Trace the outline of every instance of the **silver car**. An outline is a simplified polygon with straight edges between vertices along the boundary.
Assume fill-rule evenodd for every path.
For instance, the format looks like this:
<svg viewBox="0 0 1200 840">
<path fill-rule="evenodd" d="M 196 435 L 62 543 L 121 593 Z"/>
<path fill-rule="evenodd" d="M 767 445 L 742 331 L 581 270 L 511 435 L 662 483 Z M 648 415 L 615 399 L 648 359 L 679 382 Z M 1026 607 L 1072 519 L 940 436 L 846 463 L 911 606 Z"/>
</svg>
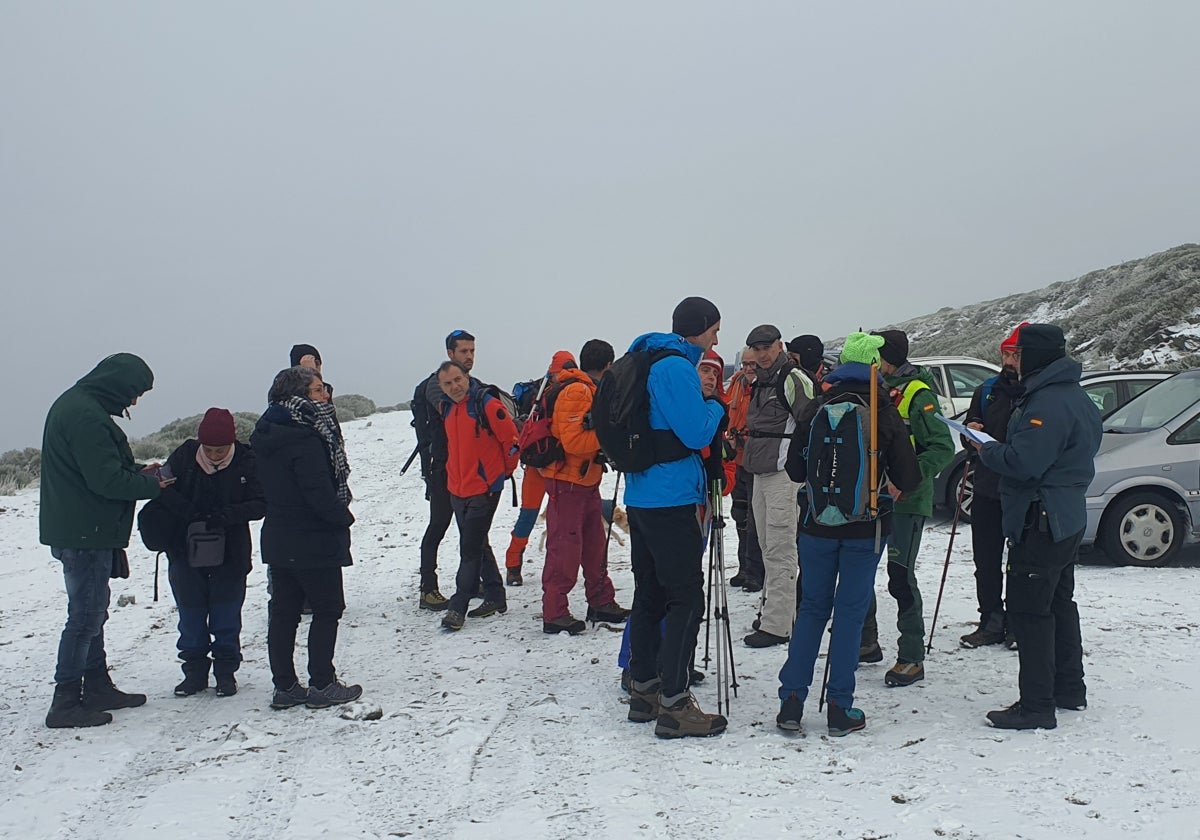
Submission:
<svg viewBox="0 0 1200 840">
<path fill-rule="evenodd" d="M 1103 418 L 1104 437 L 1095 460 L 1096 474 L 1086 494 L 1087 520 L 1084 543 L 1098 543 L 1116 563 L 1144 566 L 1160 566 L 1168 562 L 1187 540 L 1200 538 L 1200 370 L 1190 370 L 1165 379 Z"/>
</svg>

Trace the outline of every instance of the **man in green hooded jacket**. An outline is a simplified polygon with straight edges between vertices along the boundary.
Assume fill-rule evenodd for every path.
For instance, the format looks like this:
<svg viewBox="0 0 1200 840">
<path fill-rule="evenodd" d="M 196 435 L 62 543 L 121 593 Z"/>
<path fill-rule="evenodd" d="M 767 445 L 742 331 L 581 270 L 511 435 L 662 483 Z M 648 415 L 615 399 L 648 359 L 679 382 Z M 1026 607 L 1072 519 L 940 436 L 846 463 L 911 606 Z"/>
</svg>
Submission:
<svg viewBox="0 0 1200 840">
<path fill-rule="evenodd" d="M 908 686 L 924 678 L 923 662 L 925 658 L 923 604 L 917 582 L 915 566 L 925 522 L 933 513 L 933 478 L 953 460 L 955 447 L 948 427 L 934 416 L 940 409 L 931 373 L 908 361 L 909 343 L 906 334 L 898 329 L 874 332 L 886 342 L 880 349 L 880 366 L 894 403 L 908 428 L 923 480 L 917 490 L 901 495 L 891 486 L 888 491 L 897 499 L 893 509 L 893 531 L 888 546 L 888 590 L 897 603 L 898 653 L 896 663 L 884 676 L 888 686 Z M 859 661 L 876 662 L 882 660 L 876 616 L 876 602 L 873 598 L 864 626 Z"/>
<path fill-rule="evenodd" d="M 54 699 L 45 724 L 52 728 L 97 726 L 113 720 L 106 710 L 144 705 L 145 695 L 120 692 L 108 676 L 103 630 L 110 598 L 109 579 L 125 562 L 124 549 L 128 546 L 136 500 L 157 498 L 166 482 L 151 470 L 136 464 L 125 434 L 112 418 L 124 414 L 153 384 L 153 372 L 139 356 L 120 352 L 105 359 L 54 402 L 47 416 L 42 447 L 40 487 L 40 540 L 62 564 L 68 600 L 67 619 L 59 644 Z"/>
</svg>

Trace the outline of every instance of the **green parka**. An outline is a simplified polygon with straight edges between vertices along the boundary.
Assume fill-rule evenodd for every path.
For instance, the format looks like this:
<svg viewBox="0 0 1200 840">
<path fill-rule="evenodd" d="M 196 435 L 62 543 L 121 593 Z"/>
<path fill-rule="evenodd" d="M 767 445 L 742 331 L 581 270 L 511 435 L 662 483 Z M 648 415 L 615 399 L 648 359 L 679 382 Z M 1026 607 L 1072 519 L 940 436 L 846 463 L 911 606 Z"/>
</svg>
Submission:
<svg viewBox="0 0 1200 840">
<path fill-rule="evenodd" d="M 111 419 L 123 413 L 136 398 L 153 387 L 153 372 L 139 356 L 120 352 L 105 359 L 54 402 L 47 416 L 43 439 L 40 485 L 40 539 L 43 544 L 58 548 L 85 549 L 119 549 L 128 546 L 136 500 L 157 498 L 161 492 L 156 478 L 140 473 L 123 430 Z"/>
<path fill-rule="evenodd" d="M 885 376 L 885 383 L 894 394 L 903 394 L 911 382 L 918 381 L 929 387 L 915 391 L 907 406 L 897 406 L 908 427 L 923 477 L 919 488 L 904 495 L 894 506 L 895 513 L 930 517 L 933 511 L 933 486 L 935 476 L 954 459 L 955 446 L 948 427 L 934 416 L 940 409 L 932 375 L 925 369 L 907 362 L 890 376 Z"/>
</svg>

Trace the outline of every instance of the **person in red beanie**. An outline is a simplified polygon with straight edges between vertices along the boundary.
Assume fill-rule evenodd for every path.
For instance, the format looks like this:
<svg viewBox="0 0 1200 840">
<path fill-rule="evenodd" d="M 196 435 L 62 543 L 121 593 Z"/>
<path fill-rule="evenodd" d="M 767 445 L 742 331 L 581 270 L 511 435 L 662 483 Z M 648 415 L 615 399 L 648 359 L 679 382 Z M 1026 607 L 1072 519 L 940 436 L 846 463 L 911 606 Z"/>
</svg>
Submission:
<svg viewBox="0 0 1200 840">
<path fill-rule="evenodd" d="M 1004 643 L 1010 643 L 1003 598 L 1005 539 L 1002 528 L 1002 512 L 999 486 L 1000 476 L 972 456 L 969 468 L 973 475 L 973 493 L 971 513 L 971 536 L 980 622 L 976 630 L 959 638 L 962 647 L 973 648 Z M 1002 365 L 1001 373 L 988 379 L 975 389 L 967 414 L 967 426 L 984 431 L 1000 442 L 1006 442 L 1008 425 L 1017 400 L 1025 392 L 1019 377 L 1017 361 L 1017 342 L 1020 328 L 1029 324 L 1023 321 L 999 346 Z M 969 453 L 974 450 L 964 441 L 963 446 Z"/>
<path fill-rule="evenodd" d="M 210 667 L 216 680 L 216 696 L 227 697 L 237 693 L 235 674 L 242 660 L 240 643 L 241 615 L 251 563 L 252 545 L 248 523 L 265 517 L 266 501 L 257 476 L 254 453 L 246 444 L 238 442 L 234 416 L 224 408 L 209 408 L 199 425 L 196 439 L 188 439 L 170 455 L 166 468 L 175 481 L 162 492 L 159 503 L 169 512 L 171 525 L 167 553 L 170 585 L 178 610 L 178 649 L 184 678 L 175 689 L 176 696 L 187 697 L 207 689 Z"/>
<path fill-rule="evenodd" d="M 523 586 L 523 555 L 547 492 L 546 485 L 539 470 L 534 468 L 523 468 L 521 487 L 521 508 L 516 522 L 510 534 L 510 543 L 505 553 L 506 586 Z M 574 356 L 568 350 L 559 350 L 554 354 L 546 375 L 544 389 L 551 388 L 564 370 L 577 370 L 577 364 Z"/>
</svg>

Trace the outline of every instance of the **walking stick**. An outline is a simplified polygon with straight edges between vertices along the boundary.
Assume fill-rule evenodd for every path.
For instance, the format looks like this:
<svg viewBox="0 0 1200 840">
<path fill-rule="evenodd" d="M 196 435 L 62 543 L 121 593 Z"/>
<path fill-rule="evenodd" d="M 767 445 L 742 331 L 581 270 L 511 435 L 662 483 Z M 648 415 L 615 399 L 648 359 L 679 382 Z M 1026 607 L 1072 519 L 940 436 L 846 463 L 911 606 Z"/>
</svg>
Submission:
<svg viewBox="0 0 1200 840">
<path fill-rule="evenodd" d="M 830 636 L 830 641 L 826 653 L 826 660 L 819 700 L 818 712 L 822 711 L 824 706 L 827 686 L 830 669 L 831 648 L 832 642 L 832 626 L 829 630 Z"/>
<path fill-rule="evenodd" d="M 718 619 L 724 623 L 724 635 L 718 625 L 717 649 L 718 659 L 718 712 L 721 712 L 721 699 L 723 691 L 725 715 L 729 714 L 731 708 L 730 689 L 735 698 L 739 687 L 736 674 L 736 666 L 733 653 L 733 641 L 727 597 L 727 583 L 725 575 L 723 543 L 725 523 L 723 516 L 720 481 L 714 481 L 712 487 L 714 516 L 710 535 L 715 551 Z"/>
<path fill-rule="evenodd" d="M 941 604 L 957 527 L 960 517 L 962 503 L 968 478 L 972 471 L 972 462 L 968 459 L 959 485 L 948 546 L 932 621 L 927 644 L 927 653 L 932 651 L 932 641 Z"/>
<path fill-rule="evenodd" d="M 716 564 L 714 534 L 710 522 L 710 528 L 708 536 L 709 542 L 708 587 L 705 616 L 705 643 L 703 663 L 706 670 L 710 660 L 710 642 L 714 595 L 714 576 Z M 721 639 L 718 638 L 718 646 Z"/>
</svg>

